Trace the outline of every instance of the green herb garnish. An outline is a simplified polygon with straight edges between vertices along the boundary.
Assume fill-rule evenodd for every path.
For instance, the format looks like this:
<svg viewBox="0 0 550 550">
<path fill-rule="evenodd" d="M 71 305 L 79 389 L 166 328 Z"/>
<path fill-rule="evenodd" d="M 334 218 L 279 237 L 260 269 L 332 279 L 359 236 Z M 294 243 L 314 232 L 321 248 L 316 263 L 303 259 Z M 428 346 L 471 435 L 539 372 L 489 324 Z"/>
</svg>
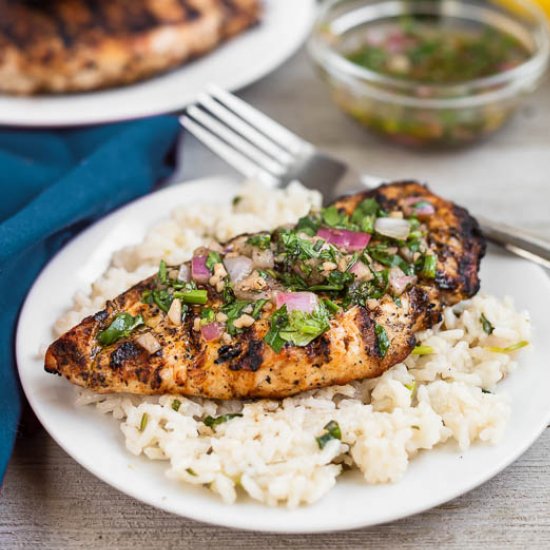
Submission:
<svg viewBox="0 0 550 550">
<path fill-rule="evenodd" d="M 203 324 L 207 324 L 211 323 L 215 321 L 215 313 L 213 309 L 209 308 L 203 308 L 200 315 L 201 323 Z"/>
<path fill-rule="evenodd" d="M 371 198 L 367 198 L 358 205 L 351 216 L 351 221 L 360 231 L 372 234 L 374 231 L 374 223 L 378 215 L 382 213 L 380 207 L 380 206 L 376 200 Z"/>
<path fill-rule="evenodd" d="M 189 475 L 196 477 L 198 474 L 191 468 L 187 468 L 186 471 Z"/>
<path fill-rule="evenodd" d="M 255 302 L 251 315 L 254 319 L 258 319 L 261 313 L 262 309 L 267 302 L 269 300 L 265 299 L 260 299 Z"/>
<path fill-rule="evenodd" d="M 325 307 L 326 307 L 329 312 L 333 314 L 339 312 L 341 308 L 338 304 L 327 298 L 326 298 L 322 300 Z"/>
<path fill-rule="evenodd" d="M 143 413 L 143 414 L 141 418 L 139 429 L 140 432 L 143 432 L 148 424 L 149 416 L 147 413 Z"/>
<path fill-rule="evenodd" d="M 324 433 L 317 437 L 316 439 L 319 449 L 323 449 L 329 441 L 334 440 L 341 440 L 342 436 L 340 426 L 336 421 L 332 420 L 324 426 Z"/>
<path fill-rule="evenodd" d="M 120 339 L 128 336 L 137 327 L 144 324 L 144 318 L 139 314 L 135 317 L 134 317 L 128 313 L 121 313 L 117 315 L 108 328 L 98 333 L 97 340 L 101 346 L 107 346 L 112 344 Z"/>
<path fill-rule="evenodd" d="M 319 228 L 320 225 L 318 217 L 310 214 L 299 219 L 296 226 L 296 233 L 304 233 L 310 236 L 314 236 Z"/>
<path fill-rule="evenodd" d="M 321 211 L 321 216 L 322 222 L 326 225 L 330 227 L 339 228 L 345 228 L 349 226 L 349 217 L 344 213 L 339 211 L 336 206 L 331 206 L 326 208 Z"/>
<path fill-rule="evenodd" d="M 240 317 L 244 313 L 243 310 L 249 306 L 251 306 L 252 302 L 244 300 L 236 300 L 232 302 L 224 305 L 221 310 L 228 318 L 226 321 L 226 330 L 230 335 L 234 335 L 242 332 L 245 329 L 239 328 L 234 327 L 234 321 Z"/>
<path fill-rule="evenodd" d="M 272 315 L 270 322 L 270 329 L 263 339 L 270 345 L 275 352 L 279 353 L 286 342 L 293 345 L 303 347 L 322 334 L 330 328 L 329 317 L 328 311 L 323 304 L 320 304 L 315 311 L 308 313 L 299 310 L 287 311 L 286 305 L 284 305 Z"/>
<path fill-rule="evenodd" d="M 142 302 L 150 305 L 154 303 L 163 311 L 167 313 L 172 303 L 173 297 L 168 290 L 164 289 L 156 289 L 154 290 L 147 290 L 143 291 L 141 298 Z"/>
<path fill-rule="evenodd" d="M 480 316 L 480 320 L 483 329 L 486 334 L 491 335 L 493 332 L 495 328 L 493 324 L 489 321 L 483 313 Z"/>
<path fill-rule="evenodd" d="M 168 282 L 167 270 L 167 266 L 165 260 L 161 260 L 159 265 L 159 269 L 157 277 L 160 284 L 165 284 Z"/>
<path fill-rule="evenodd" d="M 269 248 L 271 243 L 271 234 L 258 234 L 252 236 L 245 241 L 252 246 L 259 248 L 261 250 L 265 250 Z"/>
<path fill-rule="evenodd" d="M 215 265 L 222 262 L 222 261 L 221 257 L 219 253 L 215 251 L 210 251 L 208 254 L 205 264 L 208 269 L 212 272 L 214 268 Z"/>
<path fill-rule="evenodd" d="M 355 209 L 350 217 L 345 212 L 341 211 L 335 206 L 331 206 L 322 210 L 320 214 L 322 224 L 330 227 L 370 233 L 372 234 L 374 230 L 374 223 L 377 216 L 385 215 L 385 213 L 380 207 L 376 200 L 371 198 L 367 198 L 360 203 Z"/>
<path fill-rule="evenodd" d="M 234 418 L 244 416 L 240 413 L 231 413 L 225 414 L 217 417 L 207 416 L 203 421 L 205 425 L 215 430 L 215 427 L 228 421 Z"/>
<path fill-rule="evenodd" d="M 421 356 L 426 355 L 433 354 L 435 350 L 434 349 L 433 347 L 425 345 L 417 345 L 412 351 L 413 356 L 414 355 Z"/>
<path fill-rule="evenodd" d="M 171 404 L 171 408 L 175 411 L 178 412 L 182 404 L 180 400 L 176 399 L 174 399 Z"/>
<path fill-rule="evenodd" d="M 279 353 L 287 341 L 280 336 L 280 332 L 289 325 L 289 320 L 286 305 L 283 305 L 280 309 L 276 310 L 271 317 L 270 322 L 270 328 L 264 337 L 264 341 L 277 353 Z"/>
<path fill-rule="evenodd" d="M 343 272 L 336 270 L 329 272 L 324 283 L 308 286 L 309 290 L 314 291 L 337 292 L 344 290 L 347 286 L 353 282 L 355 278 L 353 274 L 347 271 Z"/>
<path fill-rule="evenodd" d="M 195 290 L 186 290 L 174 292 L 173 297 L 181 300 L 183 304 L 188 304 L 203 305 L 207 303 L 208 299 L 208 294 L 207 290 L 199 289 Z"/>
<path fill-rule="evenodd" d="M 528 341 L 523 340 L 516 343 L 506 347 L 499 347 L 493 346 L 489 347 L 485 347 L 486 350 L 497 353 L 510 353 L 518 350 L 529 345 Z"/>
<path fill-rule="evenodd" d="M 414 273 L 414 269 L 412 265 L 407 263 L 402 257 L 397 254 L 392 254 L 388 253 L 386 245 L 380 244 L 368 249 L 368 253 L 372 259 L 387 267 L 398 267 L 407 275 L 411 275 Z"/>
<path fill-rule="evenodd" d="M 385 329 L 382 325 L 375 324 L 375 334 L 377 338 L 377 342 L 381 357 L 385 357 L 385 356 L 390 345 L 390 342 L 388 338 L 387 333 Z"/>
<path fill-rule="evenodd" d="M 424 257 L 423 264 L 421 269 L 420 274 L 426 278 L 434 279 L 436 275 L 437 259 L 436 255 L 426 255 Z"/>
</svg>

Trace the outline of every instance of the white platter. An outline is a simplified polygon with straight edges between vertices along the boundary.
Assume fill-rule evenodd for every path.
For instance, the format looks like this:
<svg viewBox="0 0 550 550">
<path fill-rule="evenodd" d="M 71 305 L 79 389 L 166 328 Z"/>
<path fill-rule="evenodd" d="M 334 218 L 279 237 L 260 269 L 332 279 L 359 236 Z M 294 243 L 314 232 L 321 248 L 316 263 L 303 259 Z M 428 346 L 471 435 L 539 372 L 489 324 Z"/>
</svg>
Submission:
<svg viewBox="0 0 550 550">
<path fill-rule="evenodd" d="M 521 356 L 521 367 L 499 386 L 499 391 L 508 394 L 512 408 L 512 415 L 502 442 L 496 446 L 478 445 L 463 453 L 451 448 L 442 448 L 422 453 L 414 459 L 401 482 L 391 485 L 368 486 L 356 475 L 343 475 L 333 490 L 315 505 L 294 510 L 269 508 L 249 500 L 228 506 L 208 490 L 175 483 L 164 476 L 164 464 L 134 457 L 126 451 L 118 422 L 111 417 L 103 416 L 93 407 L 77 408 L 74 404 L 75 390 L 66 380 L 45 373 L 37 354 L 40 347 L 51 340 L 51 324 L 70 304 L 74 291 L 85 290 L 106 268 L 113 251 L 125 245 L 141 241 L 148 227 L 166 216 L 175 205 L 181 203 L 229 201 L 238 189 L 238 184 L 226 178 L 210 178 L 168 188 L 128 205 L 97 223 L 76 238 L 57 255 L 43 271 L 28 296 L 20 317 L 16 345 L 19 373 L 27 398 L 39 419 L 50 434 L 69 455 L 100 479 L 136 499 L 173 513 L 210 523 L 237 528 L 279 532 L 316 532 L 356 528 L 386 522 L 417 513 L 457 497 L 488 480 L 519 457 L 537 438 L 550 421 L 550 408 L 548 399 L 550 342 L 549 337 L 550 281 L 540 268 L 514 257 L 490 251 L 482 266 L 482 290 L 499 296 L 512 295 L 518 308 L 527 308 L 531 314 L 534 328 L 533 343 Z"/>
<path fill-rule="evenodd" d="M 204 57 L 173 71 L 133 85 L 93 92 L 53 96 L 19 97 L 0 94 L 0 125 L 34 127 L 71 126 L 115 121 L 180 110 L 195 99 L 197 94 L 210 84 L 215 84 L 230 91 L 239 89 L 255 81 L 272 71 L 295 52 L 305 39 L 310 29 L 315 12 L 315 0 L 264 0 L 265 13 L 261 24 L 228 42 Z"/>
</svg>

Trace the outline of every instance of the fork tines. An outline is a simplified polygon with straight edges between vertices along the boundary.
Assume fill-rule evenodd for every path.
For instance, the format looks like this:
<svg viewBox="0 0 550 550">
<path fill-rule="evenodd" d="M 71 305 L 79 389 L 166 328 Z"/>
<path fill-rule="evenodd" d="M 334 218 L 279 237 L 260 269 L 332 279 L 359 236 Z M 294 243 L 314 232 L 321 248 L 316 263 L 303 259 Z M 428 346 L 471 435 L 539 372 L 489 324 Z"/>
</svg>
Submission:
<svg viewBox="0 0 550 550">
<path fill-rule="evenodd" d="M 200 94 L 195 104 L 187 108 L 184 115 L 180 119 L 181 124 L 198 139 L 237 170 L 247 177 L 256 178 L 273 185 L 280 183 L 292 170 L 293 165 L 313 152 L 313 146 L 259 111 L 235 96 L 219 88 L 212 86 L 207 93 Z"/>
</svg>

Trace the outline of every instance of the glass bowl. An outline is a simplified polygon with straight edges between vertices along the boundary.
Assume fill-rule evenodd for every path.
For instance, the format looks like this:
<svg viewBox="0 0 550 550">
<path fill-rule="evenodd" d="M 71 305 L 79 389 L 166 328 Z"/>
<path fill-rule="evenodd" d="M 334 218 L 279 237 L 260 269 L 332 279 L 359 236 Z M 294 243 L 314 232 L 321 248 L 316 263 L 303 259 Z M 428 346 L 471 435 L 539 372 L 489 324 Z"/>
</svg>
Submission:
<svg viewBox="0 0 550 550">
<path fill-rule="evenodd" d="M 332 0 L 325 3 L 321 9 L 308 44 L 309 53 L 329 86 L 334 101 L 347 113 L 369 128 L 400 143 L 408 145 L 460 145 L 479 139 L 499 129 L 515 110 L 523 97 L 534 90 L 541 80 L 548 63 L 550 47 L 549 31 L 543 14 L 538 7 L 526 0 L 370 0 Z M 491 76 L 450 84 L 432 84 L 388 76 L 370 70 L 350 61 L 346 57 L 356 48 L 369 25 L 397 23 L 404 16 L 440 22 L 446 25 L 481 25 L 510 34 L 520 42 L 528 52 L 527 59 L 515 67 Z"/>
</svg>

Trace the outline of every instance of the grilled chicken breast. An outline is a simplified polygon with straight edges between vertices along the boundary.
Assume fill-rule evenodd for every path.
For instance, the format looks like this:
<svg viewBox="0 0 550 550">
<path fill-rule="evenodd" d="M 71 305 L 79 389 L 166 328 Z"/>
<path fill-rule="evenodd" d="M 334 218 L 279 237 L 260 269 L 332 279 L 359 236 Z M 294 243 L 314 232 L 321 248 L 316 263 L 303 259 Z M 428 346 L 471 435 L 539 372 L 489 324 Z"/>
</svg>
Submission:
<svg viewBox="0 0 550 550">
<path fill-rule="evenodd" d="M 189 60 L 210 51 L 223 41 L 232 37 L 258 22 L 260 14 L 260 0 L 49 0 L 44 2 L 28 0 L 0 0 L 0 91 L 16 94 L 60 93 L 92 90 L 132 83 L 176 67 Z"/>
<path fill-rule="evenodd" d="M 46 353 L 45 370 L 63 376 L 75 384 L 101 392 L 129 392 L 139 394 L 169 393 L 222 399 L 256 397 L 283 398 L 302 391 L 379 375 L 409 355 L 415 345 L 415 333 L 439 322 L 443 307 L 474 295 L 479 289 L 478 268 L 486 247 L 477 223 L 464 209 L 434 195 L 417 182 L 400 182 L 379 187 L 375 190 L 339 199 L 330 210 L 300 221 L 297 228 L 285 228 L 270 235 L 271 243 L 266 249 L 266 234 L 238 237 L 222 248 L 208 283 L 197 287 L 208 292 L 207 305 L 189 305 L 183 317 L 178 305 L 175 309 L 151 300 L 151 292 L 159 292 L 159 284 L 165 289 L 171 273 L 194 272 L 195 265 L 167 270 L 136 285 L 107 304 L 105 309 L 87 318 L 52 344 Z M 331 229 L 328 238 L 319 228 L 314 236 L 304 234 L 309 223 L 335 223 L 361 223 L 361 212 L 372 211 L 373 204 L 384 221 L 397 226 L 409 223 L 411 231 L 405 241 L 373 235 L 367 247 L 360 251 L 348 243 L 333 245 L 333 236 L 366 235 Z M 324 329 L 309 342 L 306 329 L 303 333 L 277 332 L 278 315 L 285 309 L 284 322 L 296 315 L 299 320 L 315 320 L 317 313 L 292 313 L 289 298 L 310 296 L 313 287 L 319 310 L 329 311 Z M 121 312 L 144 322 L 115 341 L 99 343 Z M 257 269 L 238 279 L 234 270 L 226 277 L 220 265 L 230 266 L 229 258 L 243 259 L 247 254 L 270 273 Z M 204 329 L 202 318 L 211 316 L 207 326 L 225 326 L 226 333 L 211 338 Z M 310 251 L 310 258 L 322 257 L 317 261 L 290 254 L 296 243 Z M 250 301 L 236 321 L 227 318 L 235 304 L 246 304 Z M 414 275 L 395 248 L 394 241 L 415 268 Z M 305 283 L 308 290 L 289 293 L 288 288 Z M 241 300 L 227 304 L 227 288 Z M 336 290 L 338 280 L 349 280 L 343 290 Z M 288 339 L 273 344 L 280 335 Z M 335 263 L 324 259 L 331 253 Z M 315 266 L 307 276 L 306 266 Z M 259 272 L 263 284 L 257 286 Z"/>
</svg>

